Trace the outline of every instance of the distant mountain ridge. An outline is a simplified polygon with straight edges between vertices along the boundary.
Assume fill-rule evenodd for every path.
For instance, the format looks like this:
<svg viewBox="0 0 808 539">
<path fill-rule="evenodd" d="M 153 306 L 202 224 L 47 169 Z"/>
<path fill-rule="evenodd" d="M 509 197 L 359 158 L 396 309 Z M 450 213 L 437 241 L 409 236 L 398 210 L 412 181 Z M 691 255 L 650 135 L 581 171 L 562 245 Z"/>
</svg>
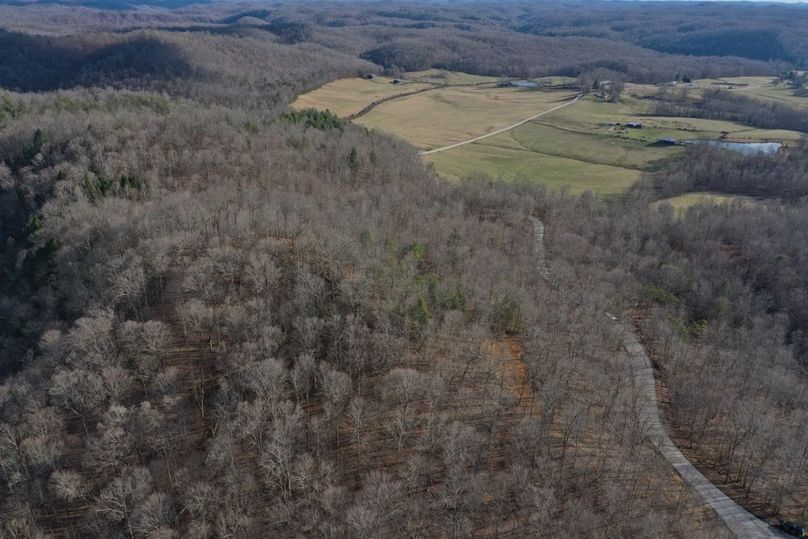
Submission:
<svg viewBox="0 0 808 539">
<path fill-rule="evenodd" d="M 210 0 L 134 0 L 132 1 L 122 0 L 17 0 L 0 0 L 0 5 L 18 6 L 39 5 L 54 5 L 77 6 L 89 8 L 108 10 L 129 10 L 144 6 L 171 9 L 176 9 L 198 4 L 207 4 Z"/>
</svg>

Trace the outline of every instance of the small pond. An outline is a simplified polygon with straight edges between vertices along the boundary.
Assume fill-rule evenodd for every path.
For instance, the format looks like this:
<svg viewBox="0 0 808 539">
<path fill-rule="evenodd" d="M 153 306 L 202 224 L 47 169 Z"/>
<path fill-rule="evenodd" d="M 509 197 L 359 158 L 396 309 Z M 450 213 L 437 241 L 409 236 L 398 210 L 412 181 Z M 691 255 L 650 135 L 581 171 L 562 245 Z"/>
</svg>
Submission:
<svg viewBox="0 0 808 539">
<path fill-rule="evenodd" d="M 767 156 L 774 156 L 782 146 L 782 143 L 772 142 L 735 142 L 719 140 L 687 140 L 684 144 L 707 144 L 746 155 L 756 155 L 761 154 Z"/>
</svg>

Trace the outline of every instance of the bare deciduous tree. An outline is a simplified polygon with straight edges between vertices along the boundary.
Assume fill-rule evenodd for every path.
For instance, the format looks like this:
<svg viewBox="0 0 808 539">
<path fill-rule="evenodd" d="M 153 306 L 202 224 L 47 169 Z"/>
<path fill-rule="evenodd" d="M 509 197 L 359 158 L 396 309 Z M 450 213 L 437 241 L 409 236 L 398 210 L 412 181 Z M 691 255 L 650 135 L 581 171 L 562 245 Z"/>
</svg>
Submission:
<svg viewBox="0 0 808 539">
<path fill-rule="evenodd" d="M 51 475 L 49 483 L 49 487 L 56 497 L 69 502 L 84 499 L 87 494 L 88 486 L 85 480 L 81 474 L 73 470 L 56 470 Z"/>
</svg>

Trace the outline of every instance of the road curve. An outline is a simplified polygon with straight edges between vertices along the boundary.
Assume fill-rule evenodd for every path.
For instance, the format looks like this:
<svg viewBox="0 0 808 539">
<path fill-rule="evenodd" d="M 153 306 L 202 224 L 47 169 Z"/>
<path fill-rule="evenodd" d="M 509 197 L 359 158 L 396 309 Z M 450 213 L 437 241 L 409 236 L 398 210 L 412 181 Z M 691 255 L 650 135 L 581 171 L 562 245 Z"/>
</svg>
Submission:
<svg viewBox="0 0 808 539">
<path fill-rule="evenodd" d="M 783 537 L 781 533 L 753 515 L 727 496 L 696 469 L 669 438 L 661 421 L 658 407 L 653 367 L 643 347 L 638 341 L 633 331 L 622 327 L 623 346 L 629 354 L 632 370 L 635 390 L 638 395 L 638 404 L 640 417 L 647 436 L 659 452 L 671 465 L 690 487 L 698 493 L 704 501 L 719 517 L 737 538 L 762 538 Z"/>
<path fill-rule="evenodd" d="M 572 104 L 580 99 L 583 95 L 579 94 L 573 99 L 565 102 L 550 109 L 541 112 L 529 117 L 509 126 L 463 141 L 435 149 L 419 152 L 419 155 L 428 155 L 452 149 L 481 140 L 511 130 L 528 122 Z"/>
<path fill-rule="evenodd" d="M 782 533 L 756 517 L 727 496 L 698 471 L 674 444 L 667 434 L 660 418 L 653 367 L 644 349 L 637 339 L 633 331 L 620 325 L 623 345 L 630 358 L 634 387 L 638 397 L 637 403 L 641 421 L 647 437 L 659 452 L 691 488 L 697 492 L 706 505 L 710 507 L 736 537 L 754 539 L 763 538 L 786 537 Z M 544 249 L 544 225 L 540 220 L 532 216 L 527 216 L 534 229 L 534 241 L 533 248 L 537 269 L 545 280 L 549 278 Z M 618 324 L 617 319 L 609 315 Z"/>
</svg>

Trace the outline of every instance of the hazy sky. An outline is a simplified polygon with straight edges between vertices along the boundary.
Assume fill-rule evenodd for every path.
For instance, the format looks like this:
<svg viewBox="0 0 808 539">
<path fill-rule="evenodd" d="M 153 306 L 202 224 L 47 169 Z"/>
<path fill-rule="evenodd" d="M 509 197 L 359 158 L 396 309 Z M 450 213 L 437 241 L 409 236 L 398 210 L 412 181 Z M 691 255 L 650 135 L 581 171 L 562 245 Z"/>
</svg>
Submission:
<svg viewBox="0 0 808 539">
<path fill-rule="evenodd" d="M 804 4 L 808 7 L 808 0 L 678 0 L 681 1 L 706 2 L 738 2 L 761 3 L 763 4 L 768 3 L 777 3 L 800 4 Z M 650 0 L 653 1 L 665 1 L 663 0 Z"/>
</svg>

